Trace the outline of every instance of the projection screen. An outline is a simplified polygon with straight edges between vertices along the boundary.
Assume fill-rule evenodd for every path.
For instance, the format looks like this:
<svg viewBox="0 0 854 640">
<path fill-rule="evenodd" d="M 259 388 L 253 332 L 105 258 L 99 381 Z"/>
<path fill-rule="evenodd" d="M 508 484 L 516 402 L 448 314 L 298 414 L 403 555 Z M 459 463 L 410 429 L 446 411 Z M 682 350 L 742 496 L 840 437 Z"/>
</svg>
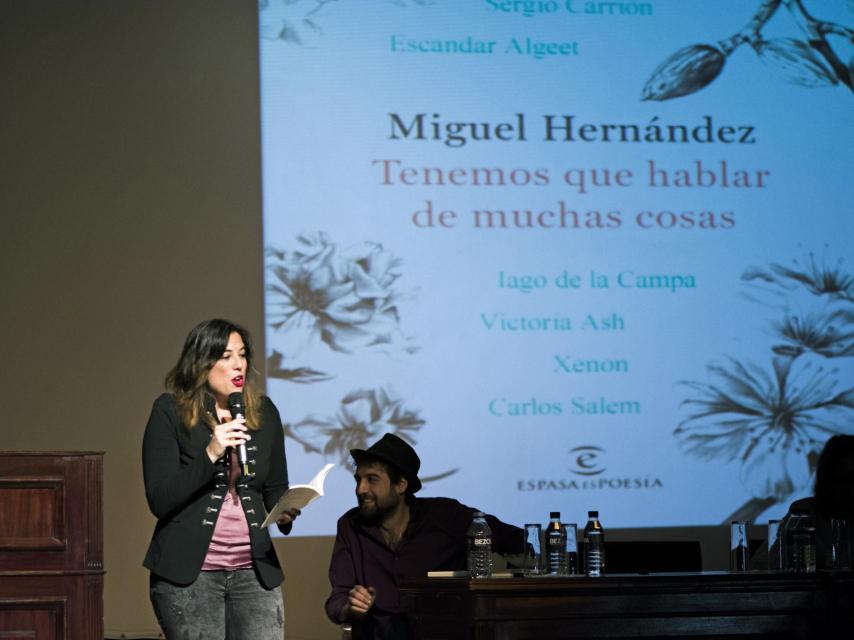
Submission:
<svg viewBox="0 0 854 640">
<path fill-rule="evenodd" d="M 394 432 L 414 445 L 422 460 L 423 495 L 446 495 L 515 523 L 544 522 L 557 509 L 566 521 L 585 522 L 587 509 L 599 509 L 605 527 L 685 526 L 780 517 L 793 499 L 810 494 L 817 454 L 833 433 L 854 433 L 854 225 L 852 168 L 854 132 L 854 5 L 851 1 L 757 0 L 598 2 L 575 0 L 270 0 L 260 4 L 267 389 L 283 415 L 291 483 L 305 483 L 327 462 L 334 462 L 323 498 L 306 509 L 296 534 L 332 534 L 338 517 L 356 504 L 348 451 Z"/>
</svg>

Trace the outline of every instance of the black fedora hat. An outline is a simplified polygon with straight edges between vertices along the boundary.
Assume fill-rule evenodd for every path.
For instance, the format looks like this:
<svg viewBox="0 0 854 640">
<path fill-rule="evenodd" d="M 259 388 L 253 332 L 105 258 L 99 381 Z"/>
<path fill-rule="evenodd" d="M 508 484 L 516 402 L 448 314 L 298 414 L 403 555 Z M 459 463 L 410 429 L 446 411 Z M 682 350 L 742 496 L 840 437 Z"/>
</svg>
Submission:
<svg viewBox="0 0 854 640">
<path fill-rule="evenodd" d="M 358 463 L 358 458 L 373 458 L 388 464 L 399 470 L 408 482 L 408 492 L 414 494 L 423 486 L 417 475 L 420 468 L 420 460 L 414 449 L 403 439 L 393 434 L 388 433 L 367 449 L 351 449 L 350 454 Z"/>
</svg>

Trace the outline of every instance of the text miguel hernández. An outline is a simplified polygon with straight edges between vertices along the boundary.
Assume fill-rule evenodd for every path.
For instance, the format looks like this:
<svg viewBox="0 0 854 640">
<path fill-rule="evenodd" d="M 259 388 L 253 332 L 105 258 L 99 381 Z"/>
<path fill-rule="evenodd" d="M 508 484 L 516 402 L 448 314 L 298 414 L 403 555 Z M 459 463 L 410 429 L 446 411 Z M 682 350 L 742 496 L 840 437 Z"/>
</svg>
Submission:
<svg viewBox="0 0 854 640">
<path fill-rule="evenodd" d="M 656 116 L 640 122 L 586 122 L 573 115 L 542 115 L 535 118 L 519 112 L 501 122 L 479 121 L 447 121 L 438 113 L 420 113 L 405 116 L 397 113 L 388 113 L 390 129 L 388 139 L 393 140 L 438 141 L 449 147 L 462 147 L 473 142 L 520 142 L 533 141 L 563 143 L 662 144 L 696 144 L 751 145 L 756 143 L 755 126 L 749 125 L 717 122 L 712 115 L 704 115 L 691 122 L 675 122 L 665 121 Z"/>
</svg>

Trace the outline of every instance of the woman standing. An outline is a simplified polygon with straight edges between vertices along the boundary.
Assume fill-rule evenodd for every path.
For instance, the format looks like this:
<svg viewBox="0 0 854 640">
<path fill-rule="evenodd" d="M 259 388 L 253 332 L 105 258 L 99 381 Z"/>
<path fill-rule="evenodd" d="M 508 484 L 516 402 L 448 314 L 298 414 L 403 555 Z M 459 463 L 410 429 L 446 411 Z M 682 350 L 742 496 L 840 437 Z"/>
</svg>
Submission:
<svg viewBox="0 0 854 640">
<path fill-rule="evenodd" d="M 282 640 L 284 619 L 281 591 L 282 573 L 268 531 L 260 526 L 266 514 L 288 486 L 283 430 L 276 406 L 255 387 L 250 336 L 244 328 L 225 320 L 215 319 L 200 323 L 188 335 L 177 363 L 165 378 L 167 391 L 155 401 L 143 439 L 143 465 L 146 496 L 151 510 L 158 520 L 143 564 L 151 571 L 150 594 L 155 612 L 167 639 Z M 245 417 L 232 417 L 227 398 L 242 392 Z M 277 522 L 280 530 L 287 535 L 298 512 L 292 509 Z M 248 460 L 248 475 L 243 473 L 235 451 L 245 444 Z"/>
</svg>

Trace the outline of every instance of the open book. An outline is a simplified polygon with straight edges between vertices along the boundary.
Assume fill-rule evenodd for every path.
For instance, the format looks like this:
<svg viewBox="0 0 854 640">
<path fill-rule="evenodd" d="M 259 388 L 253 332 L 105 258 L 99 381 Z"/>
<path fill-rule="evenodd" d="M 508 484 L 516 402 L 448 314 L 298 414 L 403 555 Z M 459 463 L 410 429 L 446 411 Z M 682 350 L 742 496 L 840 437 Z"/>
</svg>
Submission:
<svg viewBox="0 0 854 640">
<path fill-rule="evenodd" d="M 324 495 L 323 487 L 326 476 L 334 464 L 329 463 L 322 468 L 308 484 L 292 485 L 281 497 L 262 523 L 262 527 L 266 527 L 276 522 L 285 510 L 293 508 L 302 509 L 316 499 Z"/>
</svg>

